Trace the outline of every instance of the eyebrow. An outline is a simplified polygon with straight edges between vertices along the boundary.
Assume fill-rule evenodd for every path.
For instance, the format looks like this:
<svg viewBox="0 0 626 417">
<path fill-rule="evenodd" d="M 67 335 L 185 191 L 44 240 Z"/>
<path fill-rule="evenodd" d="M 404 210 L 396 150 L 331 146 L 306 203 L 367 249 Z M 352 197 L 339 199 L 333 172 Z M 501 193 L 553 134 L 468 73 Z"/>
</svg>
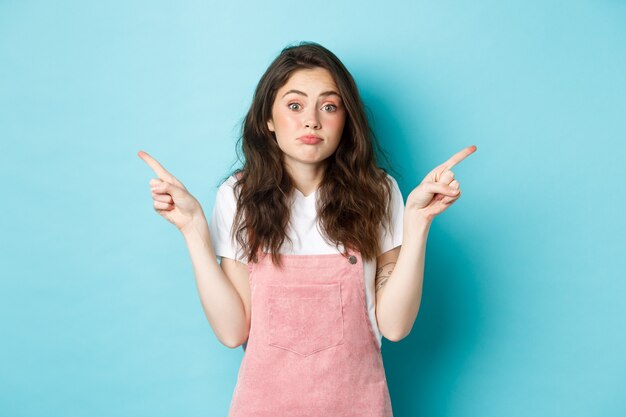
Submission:
<svg viewBox="0 0 626 417">
<path fill-rule="evenodd" d="M 292 89 L 283 94 L 282 98 L 291 93 L 294 93 L 307 97 L 309 96 L 305 93 L 299 90 L 296 89 Z M 320 96 L 324 96 L 335 95 L 341 98 L 341 96 L 337 92 L 333 90 L 331 90 L 320 93 Z"/>
</svg>

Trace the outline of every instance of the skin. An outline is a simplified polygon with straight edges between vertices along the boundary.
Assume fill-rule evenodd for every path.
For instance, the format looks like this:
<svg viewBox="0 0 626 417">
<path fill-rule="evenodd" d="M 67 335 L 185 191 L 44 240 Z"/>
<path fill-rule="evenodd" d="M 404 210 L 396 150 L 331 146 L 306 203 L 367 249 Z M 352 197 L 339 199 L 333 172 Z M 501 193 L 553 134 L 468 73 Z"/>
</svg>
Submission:
<svg viewBox="0 0 626 417">
<path fill-rule="evenodd" d="M 154 209 L 180 230 L 189 249 L 201 302 L 207 318 L 218 339 L 225 345 L 234 348 L 245 342 L 249 334 L 251 298 L 247 265 L 225 257 L 218 265 L 209 234 L 207 221 L 200 204 L 188 191 L 183 184 L 147 153 L 139 150 L 138 155 L 158 176 L 150 180 Z M 435 217 L 455 203 L 461 196 L 460 184 L 450 169 L 476 151 L 476 146 L 470 146 L 458 152 L 428 173 L 418 186 L 413 189 L 406 199 L 403 221 L 403 244 L 377 257 L 376 290 L 376 316 L 381 334 L 389 340 L 398 341 L 409 334 L 417 315 L 421 300 L 426 242 L 430 226 Z M 296 71 L 279 92 L 273 106 L 272 119 L 268 121 L 268 127 L 275 133 L 277 142 L 284 153 L 284 160 L 298 190 L 306 196 L 316 189 L 322 178 L 323 161 L 337 149 L 345 121 L 345 113 L 338 97 L 321 94 L 336 88 L 329 73 L 322 69 Z M 323 138 L 321 143 L 313 145 L 302 144 L 297 138 L 310 132 Z M 307 95 L 292 92 L 283 97 L 284 93 L 294 89 Z M 327 106 L 332 101 L 336 108 Z"/>
<path fill-rule="evenodd" d="M 376 289 L 376 315 L 380 331 L 389 341 L 400 341 L 409 334 L 417 316 L 421 301 L 426 244 L 430 226 L 435 217 L 447 209 L 461 197 L 460 185 L 451 169 L 478 149 L 473 145 L 458 152 L 443 163 L 431 170 L 415 189 L 408 195 L 405 205 L 403 224 L 403 240 L 402 245 L 383 254 L 377 258 Z"/>
<path fill-rule="evenodd" d="M 339 144 L 345 123 L 346 113 L 336 85 L 330 73 L 322 68 L 296 70 L 278 91 L 272 107 L 272 117 L 267 123 L 269 130 L 274 133 L 278 144 L 283 153 L 283 160 L 286 168 L 293 180 L 296 188 L 306 197 L 317 188 L 323 177 L 323 161 L 334 153 Z M 310 134 L 321 137 L 322 141 L 316 144 L 307 144 L 299 140 L 301 136 Z"/>
</svg>

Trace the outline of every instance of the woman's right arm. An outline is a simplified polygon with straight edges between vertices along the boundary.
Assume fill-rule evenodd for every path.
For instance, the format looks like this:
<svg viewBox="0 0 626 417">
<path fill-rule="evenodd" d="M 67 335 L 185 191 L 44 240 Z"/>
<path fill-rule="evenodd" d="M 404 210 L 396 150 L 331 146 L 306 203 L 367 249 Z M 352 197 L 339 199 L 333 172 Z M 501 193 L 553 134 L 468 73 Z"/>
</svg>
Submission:
<svg viewBox="0 0 626 417">
<path fill-rule="evenodd" d="M 146 162 L 158 176 L 150 181 L 155 211 L 178 228 L 185 239 L 193 265 L 197 287 L 204 312 L 216 336 L 224 345 L 234 348 L 245 342 L 248 336 L 250 325 L 250 295 L 247 265 L 223 258 L 221 267 L 217 262 L 215 253 L 211 240 L 207 221 L 200 204 L 188 191 L 184 185 L 147 153 L 140 151 L 137 155 Z"/>
<path fill-rule="evenodd" d="M 191 222 L 181 231 L 187 245 L 193 266 L 196 283 L 202 306 L 206 316 L 213 330 L 220 341 L 225 345 L 232 348 L 238 347 L 247 340 L 250 326 L 249 290 L 247 265 L 222 257 L 222 266 L 217 263 L 216 256 L 211 241 L 206 217 L 202 214 Z"/>
</svg>

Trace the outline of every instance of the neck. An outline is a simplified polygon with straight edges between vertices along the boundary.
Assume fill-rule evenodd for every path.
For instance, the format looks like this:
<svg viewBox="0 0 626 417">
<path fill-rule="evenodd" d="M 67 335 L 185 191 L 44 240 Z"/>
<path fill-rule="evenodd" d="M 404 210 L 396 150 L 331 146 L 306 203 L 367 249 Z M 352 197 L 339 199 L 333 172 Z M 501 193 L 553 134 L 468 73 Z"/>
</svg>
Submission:
<svg viewBox="0 0 626 417">
<path fill-rule="evenodd" d="M 294 166 L 286 165 L 286 169 L 291 178 L 295 188 L 299 190 L 304 196 L 308 196 L 318 188 L 322 181 L 325 171 L 325 166 L 322 164 L 317 165 L 305 164 L 298 164 L 298 166 Z"/>
</svg>

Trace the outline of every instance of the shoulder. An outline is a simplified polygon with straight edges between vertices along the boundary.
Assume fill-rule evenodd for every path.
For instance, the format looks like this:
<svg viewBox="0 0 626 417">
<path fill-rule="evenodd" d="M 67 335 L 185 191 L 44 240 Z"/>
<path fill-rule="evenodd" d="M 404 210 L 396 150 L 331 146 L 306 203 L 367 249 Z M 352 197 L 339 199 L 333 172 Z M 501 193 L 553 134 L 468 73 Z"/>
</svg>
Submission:
<svg viewBox="0 0 626 417">
<path fill-rule="evenodd" d="M 395 188 L 399 188 L 397 181 L 394 176 L 386 172 L 386 176 L 391 185 Z"/>
<path fill-rule="evenodd" d="M 223 200 L 235 200 L 235 186 L 237 182 L 237 179 L 234 174 L 230 176 L 218 187 L 216 199 Z"/>
<path fill-rule="evenodd" d="M 397 200 L 398 198 L 402 201 L 403 197 L 398 183 L 394 176 L 386 172 L 385 172 L 387 180 L 390 186 L 392 200 Z"/>
<path fill-rule="evenodd" d="M 230 189 L 230 190 L 234 189 L 235 185 L 238 181 L 235 175 L 235 174 L 231 175 L 223 182 L 222 183 L 218 188 L 218 192 L 220 190 L 225 190 Z"/>
<path fill-rule="evenodd" d="M 391 188 L 390 203 L 387 207 L 387 213 L 389 216 L 389 223 L 385 222 L 380 224 L 380 229 L 379 256 L 399 246 L 402 244 L 403 230 L 404 199 L 396 180 L 392 175 L 387 174 L 387 178 L 390 183 Z"/>
<path fill-rule="evenodd" d="M 234 221 L 237 209 L 237 201 L 234 190 L 236 183 L 236 179 L 231 175 L 219 185 L 211 218 L 209 225 L 209 229 L 214 250 L 217 257 L 234 259 L 246 264 L 245 255 L 241 255 L 242 251 L 238 241 L 234 238 L 233 233 Z"/>
<path fill-rule="evenodd" d="M 387 210 L 391 215 L 391 223 L 395 225 L 402 223 L 403 214 L 404 210 L 404 198 L 401 191 L 397 181 L 393 176 L 387 173 L 387 179 L 389 183 L 390 187 L 390 191 L 389 200 L 387 200 Z"/>
<path fill-rule="evenodd" d="M 382 171 L 384 172 L 386 177 L 390 182 L 392 184 L 396 186 L 398 186 L 397 180 L 396 179 L 393 175 L 386 171 Z"/>
</svg>

